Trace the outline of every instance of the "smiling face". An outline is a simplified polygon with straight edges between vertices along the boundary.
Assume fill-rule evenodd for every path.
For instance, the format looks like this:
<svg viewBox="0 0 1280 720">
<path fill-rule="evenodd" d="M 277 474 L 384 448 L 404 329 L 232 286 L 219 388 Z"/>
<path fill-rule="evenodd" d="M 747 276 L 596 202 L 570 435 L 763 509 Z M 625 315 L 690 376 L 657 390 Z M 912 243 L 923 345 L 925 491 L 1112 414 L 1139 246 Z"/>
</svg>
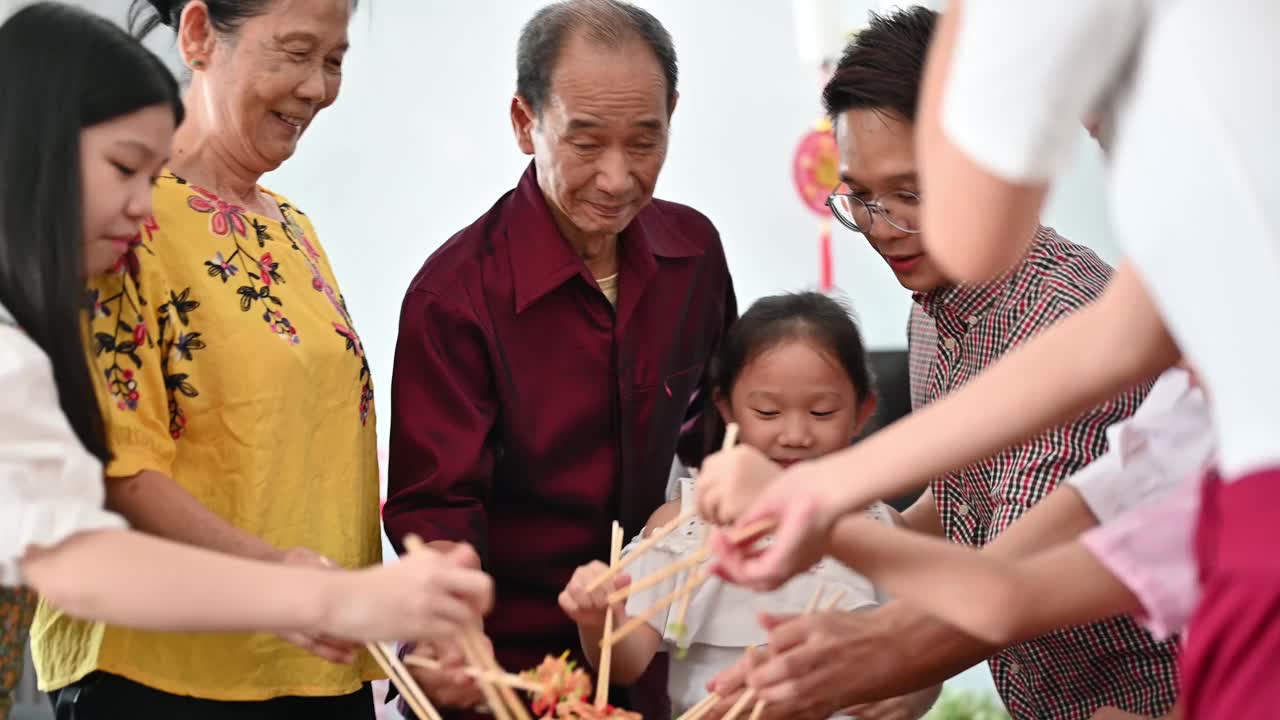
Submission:
<svg viewBox="0 0 1280 720">
<path fill-rule="evenodd" d="M 594 42 L 578 31 L 569 36 L 555 63 L 547 100 L 539 116 L 518 96 L 512 103 L 512 120 L 518 144 L 525 153 L 534 155 L 539 185 L 562 230 L 571 238 L 618 235 L 650 201 L 666 156 L 671 109 L 667 102 L 667 81 L 656 55 L 638 38 L 613 48 Z"/>
<path fill-rule="evenodd" d="M 847 371 L 831 352 L 812 339 L 797 336 L 762 351 L 747 362 L 735 381 L 728 399 L 718 397 L 717 406 L 725 422 L 736 422 L 740 429 L 739 442 L 756 448 L 783 466 L 814 459 L 848 447 L 865 425 L 875 408 L 875 401 L 869 397 L 859 404 L 859 395 Z"/>
<path fill-rule="evenodd" d="M 204 3 L 195 0 L 184 10 L 180 35 L 184 59 L 201 63 L 193 78 L 188 104 L 202 124 L 238 165 L 259 174 L 275 169 L 296 151 L 297 143 L 317 114 L 335 101 L 341 86 L 343 60 L 348 47 L 347 28 L 351 15 L 351 0 L 274 0 L 266 5 L 266 13 L 248 18 L 230 34 L 220 34 L 212 29 Z"/>
<path fill-rule="evenodd" d="M 872 109 L 854 109 L 840 114 L 836 119 L 835 128 L 840 157 L 841 180 L 847 191 L 868 202 L 888 193 L 906 190 L 920 195 L 917 175 L 913 126 L 891 113 Z M 880 217 L 876 217 L 865 236 L 871 246 L 886 261 L 903 287 L 916 292 L 928 292 L 948 284 L 946 279 L 926 253 L 922 234 L 907 233 L 893 226 Z"/>
<path fill-rule="evenodd" d="M 175 129 L 173 108 L 168 105 L 156 105 L 83 129 L 80 140 L 83 230 L 85 245 L 85 273 L 90 277 L 107 270 L 127 251 L 138 234 L 138 228 L 152 213 L 152 190 L 155 177 L 168 161 L 169 149 Z"/>
</svg>

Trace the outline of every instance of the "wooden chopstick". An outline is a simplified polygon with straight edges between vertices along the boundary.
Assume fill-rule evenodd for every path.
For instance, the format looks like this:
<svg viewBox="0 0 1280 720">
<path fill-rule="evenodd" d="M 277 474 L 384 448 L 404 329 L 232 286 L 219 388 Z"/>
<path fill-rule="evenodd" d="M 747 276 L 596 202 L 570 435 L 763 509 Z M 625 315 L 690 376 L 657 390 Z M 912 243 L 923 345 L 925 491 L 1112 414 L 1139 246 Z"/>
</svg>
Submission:
<svg viewBox="0 0 1280 720">
<path fill-rule="evenodd" d="M 803 614 L 808 614 L 812 613 L 818 608 L 826 589 L 826 583 L 820 583 L 814 594 L 811 598 L 805 609 Z"/>
<path fill-rule="evenodd" d="M 487 704 L 498 720 L 514 720 L 504 700 L 498 693 L 496 684 L 483 678 L 478 678 L 477 682 L 479 686 Z M 472 633 L 468 631 L 463 633 L 460 639 L 463 651 L 469 665 L 476 667 L 486 667 L 482 658 L 482 654 L 475 645 Z"/>
<path fill-rule="evenodd" d="M 442 720 L 442 717 L 393 651 L 378 643 L 368 643 L 365 647 L 404 698 L 409 707 L 420 720 Z"/>
<path fill-rule="evenodd" d="M 743 695 L 733 704 L 728 712 L 723 716 L 722 720 L 735 720 L 738 716 L 755 698 L 755 690 L 752 688 L 747 688 Z"/>
<path fill-rule="evenodd" d="M 496 685 L 505 685 L 515 689 L 533 693 L 543 693 L 548 689 L 546 685 L 535 682 L 511 673 L 501 673 L 469 665 L 459 668 L 461 672 L 474 679 L 487 681 Z M 404 659 L 404 664 L 422 667 L 436 671 L 447 671 L 448 669 L 438 660 L 410 655 Z"/>
<path fill-rule="evenodd" d="M 720 699 L 719 695 L 715 693 L 711 693 L 701 701 L 690 708 L 675 720 L 695 720 L 708 712 Z"/>
<path fill-rule="evenodd" d="M 732 422 L 727 424 L 725 435 L 722 444 L 721 451 L 727 450 L 736 445 L 740 430 L 739 424 Z"/>
<path fill-rule="evenodd" d="M 471 666 L 501 672 L 494 661 L 492 665 L 486 664 L 482 631 L 476 626 L 461 634 L 461 645 L 468 662 Z M 514 720 L 504 702 L 505 698 L 497 688 L 501 688 L 514 697 L 514 692 L 504 685 L 499 686 L 487 679 L 477 678 L 478 682 L 489 706 L 499 720 Z M 425 544 L 417 535 L 409 534 L 404 537 L 404 546 L 409 553 L 418 552 L 426 548 Z M 531 720 L 526 713 L 518 717 L 518 720 Z M 523 705 L 517 698 L 515 703 L 523 710 Z"/>
<path fill-rule="evenodd" d="M 610 569 L 593 580 L 586 587 L 586 592 L 592 592 L 611 580 L 632 562 L 640 556 L 651 549 L 664 537 L 669 534 L 685 522 L 696 516 L 695 510 L 681 513 L 675 518 L 651 532 L 649 537 L 638 545 L 615 565 L 611 565 Z M 736 443 L 739 433 L 739 426 L 735 423 L 728 423 L 722 449 L 728 449 Z"/>
<path fill-rule="evenodd" d="M 660 600 L 642 614 L 631 619 L 612 635 L 602 638 L 602 644 L 615 644 L 635 630 L 647 623 L 660 612 L 677 600 L 685 595 L 694 591 L 711 576 L 710 571 L 704 570 L 698 573 L 687 583 Z"/>
<path fill-rule="evenodd" d="M 473 647 L 482 667 L 488 667 L 493 673 L 503 674 L 504 672 L 498 664 L 494 655 L 486 650 L 487 644 L 483 632 L 480 628 L 476 627 L 469 630 L 470 642 Z M 516 720 L 532 720 L 524 703 L 515 693 L 511 687 L 505 684 L 496 684 L 495 688 L 500 700 L 514 716 Z"/>
<path fill-rule="evenodd" d="M 696 512 L 690 511 L 681 514 L 662 526 L 651 531 L 650 536 L 634 548 L 615 565 L 611 565 L 610 569 L 593 580 L 586 588 L 586 592 L 592 592 L 612 579 L 637 558 L 652 548 L 663 538 L 685 522 L 695 517 Z"/>
<path fill-rule="evenodd" d="M 623 589 L 615 591 L 608 596 L 608 602 L 615 603 L 628 599 L 631 595 L 655 586 L 675 574 L 698 565 L 710 558 L 710 547 L 704 546 L 688 557 L 671 564 L 660 570 Z M 776 527 L 776 520 L 764 519 L 730 533 L 728 539 L 733 544 L 740 544 L 765 534 Z"/>
<path fill-rule="evenodd" d="M 594 706 L 598 709 L 603 709 L 608 706 L 611 671 L 612 644 L 602 645 L 597 678 L 596 696 Z M 620 559 L 623 536 L 623 531 L 619 522 L 615 520 L 612 525 L 612 531 L 610 553 L 610 567 L 618 566 Z M 614 622 L 613 603 L 611 603 L 606 612 L 604 636 L 608 636 L 613 633 Z"/>
<path fill-rule="evenodd" d="M 671 564 L 627 587 L 610 593 L 607 600 L 612 605 L 626 600 L 635 594 L 657 585 L 673 575 L 696 566 L 709 558 L 710 554 L 709 549 L 703 548 L 688 557 Z"/>
</svg>

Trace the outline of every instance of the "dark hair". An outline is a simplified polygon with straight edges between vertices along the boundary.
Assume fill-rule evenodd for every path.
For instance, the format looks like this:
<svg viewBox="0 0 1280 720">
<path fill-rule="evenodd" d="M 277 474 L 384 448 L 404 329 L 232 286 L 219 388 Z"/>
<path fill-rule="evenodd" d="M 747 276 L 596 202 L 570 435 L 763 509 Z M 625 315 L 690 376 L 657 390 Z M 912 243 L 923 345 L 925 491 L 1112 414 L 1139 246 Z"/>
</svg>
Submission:
<svg viewBox="0 0 1280 720">
<path fill-rule="evenodd" d="M 833 118 L 849 110 L 872 109 L 889 111 L 909 122 L 915 121 L 925 59 L 938 17 L 936 12 L 924 7 L 917 6 L 907 9 L 898 9 L 882 14 L 872 13 L 869 25 L 860 31 L 846 47 L 822 95 L 826 111 Z"/>
<path fill-rule="evenodd" d="M 860 404 L 873 395 L 873 381 L 860 331 L 848 308 L 833 298 L 819 292 L 801 292 L 770 296 L 759 299 L 730 327 L 712 364 L 710 373 L 711 387 L 722 398 L 730 397 L 734 386 L 745 367 L 756 357 L 786 341 L 798 339 L 812 340 L 830 353 L 845 370 L 854 388 L 856 401 Z M 708 426 L 708 452 L 719 449 L 724 430 L 723 422 L 710 422 Z"/>
<path fill-rule="evenodd" d="M 41 2 L 22 9 L 0 27 L 0 300 L 26 334 L 49 356 L 62 408 L 84 446 L 104 462 L 109 456 L 84 344 L 81 313 L 84 299 L 84 240 L 80 143 L 80 130 L 159 103 L 172 108 L 177 123 L 184 116 L 176 81 L 159 59 L 103 17 L 59 3 Z"/>
<path fill-rule="evenodd" d="M 678 79 L 678 66 L 676 53 L 671 36 L 659 20 L 650 13 L 631 4 L 617 0 L 565 0 L 541 8 L 524 26 L 517 45 L 517 94 L 523 97 L 535 114 L 541 114 L 550 91 L 551 76 L 564 44 L 574 31 L 582 30 L 590 40 L 613 49 L 630 40 L 641 39 L 654 54 L 663 70 L 667 85 L 667 110 L 674 108 Z"/>
<path fill-rule="evenodd" d="M 127 24 L 130 32 L 137 38 L 143 38 L 162 24 L 176 30 L 184 9 L 191 0 L 133 0 L 129 9 Z M 210 22 L 216 31 L 223 34 L 233 33 L 248 19 L 265 13 L 273 0 L 204 0 L 208 10 Z M 352 8 L 358 6 L 358 0 L 352 0 Z"/>
</svg>

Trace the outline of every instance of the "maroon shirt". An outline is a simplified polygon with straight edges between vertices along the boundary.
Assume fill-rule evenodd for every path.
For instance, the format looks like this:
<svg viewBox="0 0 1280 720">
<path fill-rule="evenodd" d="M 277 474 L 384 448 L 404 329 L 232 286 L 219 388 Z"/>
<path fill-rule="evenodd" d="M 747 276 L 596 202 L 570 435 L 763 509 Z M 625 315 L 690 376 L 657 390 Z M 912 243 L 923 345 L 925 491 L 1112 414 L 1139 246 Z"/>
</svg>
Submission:
<svg viewBox="0 0 1280 720">
<path fill-rule="evenodd" d="M 409 288 L 403 304 L 394 373 L 388 496 L 383 515 L 388 535 L 399 551 L 405 534 L 473 544 L 496 583 L 496 606 L 485 622 L 502 666 L 513 672 L 533 667 L 546 655 L 569 651 L 581 658 L 576 626 L 561 612 L 556 599 L 578 566 L 608 557 L 611 521 L 620 519 L 628 538 L 639 532 L 663 499 L 670 465 L 683 431 L 691 450 L 702 432 L 692 418 L 713 413 L 704 387 L 706 370 L 727 325 L 736 319 L 736 301 L 718 233 L 708 218 L 688 207 L 654 199 L 620 236 L 617 309 L 603 296 L 587 268 L 558 230 L 530 165 L 517 187 L 430 257 Z"/>
</svg>

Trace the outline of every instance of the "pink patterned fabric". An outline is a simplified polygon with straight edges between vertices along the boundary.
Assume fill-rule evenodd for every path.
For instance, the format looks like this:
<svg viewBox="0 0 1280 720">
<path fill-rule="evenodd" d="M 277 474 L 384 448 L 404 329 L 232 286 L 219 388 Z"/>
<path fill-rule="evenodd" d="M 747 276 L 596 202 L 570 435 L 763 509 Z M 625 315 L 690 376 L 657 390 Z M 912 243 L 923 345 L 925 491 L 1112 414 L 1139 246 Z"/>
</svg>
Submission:
<svg viewBox="0 0 1280 720">
<path fill-rule="evenodd" d="M 1138 618 L 1159 640 L 1180 633 L 1188 623 L 1200 596 L 1193 542 L 1196 520 L 1199 511 L 1201 486 L 1198 475 L 1189 479 L 1156 504 L 1139 507 L 1081 536 L 1080 541 L 1139 599 L 1144 611 Z"/>
</svg>

